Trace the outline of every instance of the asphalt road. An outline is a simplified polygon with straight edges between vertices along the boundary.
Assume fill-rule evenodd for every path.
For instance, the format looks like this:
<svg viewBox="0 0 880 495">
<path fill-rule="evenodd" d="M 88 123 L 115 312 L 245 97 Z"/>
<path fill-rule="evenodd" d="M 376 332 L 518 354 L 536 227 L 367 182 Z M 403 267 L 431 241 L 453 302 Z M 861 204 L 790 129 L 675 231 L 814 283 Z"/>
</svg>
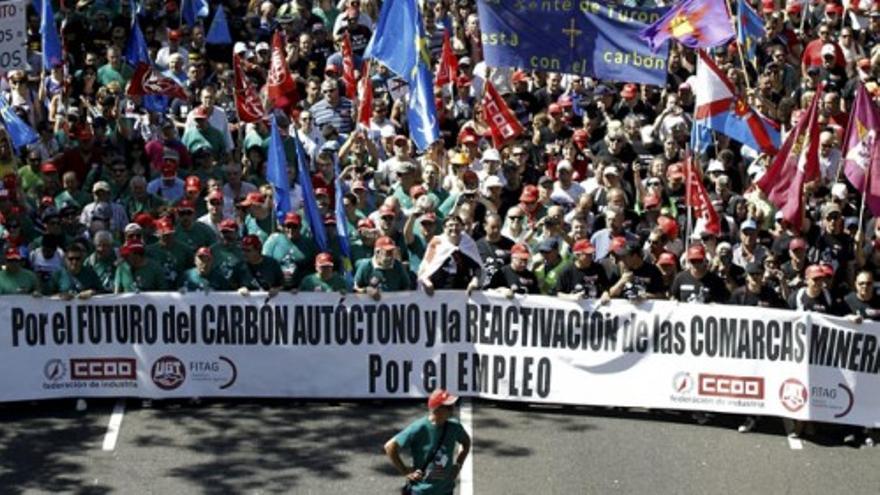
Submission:
<svg viewBox="0 0 880 495">
<path fill-rule="evenodd" d="M 381 452 L 383 441 L 424 412 L 422 404 L 408 401 L 344 403 L 276 401 L 155 402 L 147 408 L 138 400 L 127 400 L 116 440 L 104 450 L 115 401 L 89 401 L 89 409 L 79 413 L 71 400 L 0 405 L 0 493 L 67 493 L 90 494 L 119 493 L 208 493 L 383 494 L 398 493 L 401 481 Z M 474 447 L 473 482 L 460 488 L 461 494 L 580 494 L 631 493 L 672 494 L 741 493 L 796 494 L 827 493 L 876 494 L 880 485 L 880 448 L 860 448 L 841 444 L 842 431 L 826 430 L 808 442 L 790 444 L 778 419 L 764 420 L 753 434 L 736 433 L 736 418 L 718 417 L 706 425 L 697 425 L 688 414 L 628 411 L 599 408 L 539 408 L 477 401 L 472 407 Z"/>
</svg>

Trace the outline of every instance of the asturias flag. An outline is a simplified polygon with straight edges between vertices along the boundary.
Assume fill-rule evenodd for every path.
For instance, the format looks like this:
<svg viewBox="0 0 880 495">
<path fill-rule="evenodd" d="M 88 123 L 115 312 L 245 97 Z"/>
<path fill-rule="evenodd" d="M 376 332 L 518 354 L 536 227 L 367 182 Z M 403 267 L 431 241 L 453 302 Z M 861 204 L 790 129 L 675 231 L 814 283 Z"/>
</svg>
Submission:
<svg viewBox="0 0 880 495">
<path fill-rule="evenodd" d="M 694 118 L 696 124 L 723 134 L 756 150 L 772 154 L 779 147 L 780 141 L 779 131 L 769 122 L 752 109 L 741 95 L 736 94 L 736 89 L 730 81 L 704 52 L 700 51 L 698 55 L 696 75 L 696 83 L 693 87 L 695 94 L 695 107 Z"/>
<path fill-rule="evenodd" d="M 863 85 L 859 85 L 854 105 L 848 126 L 843 148 L 844 162 L 844 172 L 852 185 L 865 195 L 865 204 L 874 216 L 880 216 L 880 154 L 880 135 L 880 112 Z"/>
<path fill-rule="evenodd" d="M 656 52 L 665 41 L 671 38 L 690 48 L 710 48 L 726 43 L 735 37 L 736 33 L 731 22 L 730 12 L 724 0 L 684 0 L 674 6 L 662 17 L 642 31 L 641 35 L 648 43 L 652 50 Z"/>
</svg>

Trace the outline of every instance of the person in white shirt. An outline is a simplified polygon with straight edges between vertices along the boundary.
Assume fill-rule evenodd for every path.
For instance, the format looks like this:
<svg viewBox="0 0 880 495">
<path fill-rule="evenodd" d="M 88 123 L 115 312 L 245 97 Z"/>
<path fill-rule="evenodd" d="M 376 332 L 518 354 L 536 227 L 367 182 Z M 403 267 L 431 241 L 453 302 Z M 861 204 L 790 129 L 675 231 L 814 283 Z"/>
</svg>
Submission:
<svg viewBox="0 0 880 495">
<path fill-rule="evenodd" d="M 188 52 L 184 47 L 180 46 L 180 41 L 183 34 L 178 30 L 168 30 L 168 44 L 159 49 L 156 58 L 155 63 L 160 69 L 165 70 L 169 68 L 170 60 L 170 56 L 174 54 L 180 54 L 185 64 L 188 60 Z"/>
<path fill-rule="evenodd" d="M 227 116 L 224 110 L 220 107 L 215 105 L 215 89 L 209 86 L 202 89 L 200 96 L 201 106 L 210 109 L 208 117 L 208 123 L 223 134 L 227 154 L 232 154 L 234 148 L 234 144 Z M 197 124 L 193 113 L 200 107 L 194 107 L 187 115 L 185 126 L 186 129 L 195 128 Z"/>
</svg>

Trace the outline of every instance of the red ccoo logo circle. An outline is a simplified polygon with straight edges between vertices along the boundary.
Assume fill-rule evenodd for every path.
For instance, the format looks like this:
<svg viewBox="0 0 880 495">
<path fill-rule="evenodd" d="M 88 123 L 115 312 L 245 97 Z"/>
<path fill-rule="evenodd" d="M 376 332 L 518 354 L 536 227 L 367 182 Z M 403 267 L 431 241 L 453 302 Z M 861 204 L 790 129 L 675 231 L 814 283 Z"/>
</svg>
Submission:
<svg viewBox="0 0 880 495">
<path fill-rule="evenodd" d="M 156 360 L 152 366 L 151 377 L 155 385 L 164 390 L 173 390 L 179 387 L 185 381 L 186 375 L 185 367 L 183 362 L 174 356 L 163 356 Z"/>
</svg>

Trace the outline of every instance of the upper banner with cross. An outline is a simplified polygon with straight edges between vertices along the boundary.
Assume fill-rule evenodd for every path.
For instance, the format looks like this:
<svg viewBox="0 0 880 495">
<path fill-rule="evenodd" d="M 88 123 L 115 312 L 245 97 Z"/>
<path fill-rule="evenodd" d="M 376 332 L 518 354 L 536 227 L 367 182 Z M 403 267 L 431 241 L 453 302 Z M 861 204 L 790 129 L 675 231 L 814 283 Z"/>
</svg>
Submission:
<svg viewBox="0 0 880 495">
<path fill-rule="evenodd" d="M 666 9 L 632 8 L 595 1 L 553 0 L 519 0 L 513 1 L 479 0 L 478 5 L 484 51 L 487 63 L 494 67 L 514 67 L 532 70 L 577 74 L 604 80 L 662 85 L 666 83 L 668 44 L 654 54 L 639 34 L 642 29 L 662 16 Z"/>
</svg>

